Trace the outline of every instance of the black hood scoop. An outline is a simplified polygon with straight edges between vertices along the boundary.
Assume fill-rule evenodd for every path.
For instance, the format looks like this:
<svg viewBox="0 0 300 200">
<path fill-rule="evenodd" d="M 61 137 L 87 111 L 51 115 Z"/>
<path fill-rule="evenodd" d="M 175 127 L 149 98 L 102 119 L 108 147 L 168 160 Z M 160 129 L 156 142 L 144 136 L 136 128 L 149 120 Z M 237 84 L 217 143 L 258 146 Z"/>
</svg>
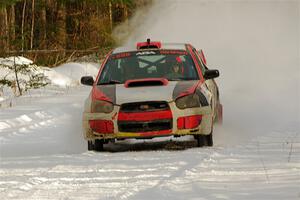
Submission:
<svg viewBox="0 0 300 200">
<path fill-rule="evenodd" d="M 139 87 L 156 86 L 163 86 L 168 84 L 168 80 L 164 78 L 148 78 L 146 79 L 141 79 L 127 80 L 124 85 L 124 86 L 128 88 L 135 87 Z"/>
</svg>

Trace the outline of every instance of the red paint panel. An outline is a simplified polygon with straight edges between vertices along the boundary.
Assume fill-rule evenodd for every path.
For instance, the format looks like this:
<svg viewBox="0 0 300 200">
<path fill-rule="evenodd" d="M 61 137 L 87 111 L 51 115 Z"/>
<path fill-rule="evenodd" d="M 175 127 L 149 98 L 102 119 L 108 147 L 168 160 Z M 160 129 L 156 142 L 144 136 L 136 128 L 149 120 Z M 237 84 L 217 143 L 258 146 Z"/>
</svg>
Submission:
<svg viewBox="0 0 300 200">
<path fill-rule="evenodd" d="M 89 122 L 90 128 L 94 131 L 98 133 L 114 133 L 114 125 L 112 121 L 110 120 L 90 120 Z"/>
<path fill-rule="evenodd" d="M 149 43 L 147 42 L 138 42 L 137 45 L 137 49 L 139 49 L 143 47 L 154 46 L 157 48 L 161 48 L 161 42 L 156 42 L 154 41 Z"/>
<path fill-rule="evenodd" d="M 185 128 L 190 129 L 195 128 L 201 123 L 202 117 L 201 115 L 193 115 L 195 116 L 190 116 L 186 117 L 185 124 Z"/>
<path fill-rule="evenodd" d="M 200 124 L 202 119 L 202 115 L 195 115 L 191 116 L 181 117 L 177 119 L 177 128 L 180 129 L 189 129 L 196 128 Z"/>
<path fill-rule="evenodd" d="M 184 129 L 184 125 L 185 119 L 184 117 L 181 117 L 177 119 L 177 128 L 180 129 Z"/>
<path fill-rule="evenodd" d="M 170 110 L 165 110 L 167 111 L 162 111 L 144 112 L 140 112 L 128 113 L 120 112 L 118 116 L 118 120 L 121 121 L 148 121 L 166 119 L 170 119 L 172 118 L 172 114 Z"/>
</svg>

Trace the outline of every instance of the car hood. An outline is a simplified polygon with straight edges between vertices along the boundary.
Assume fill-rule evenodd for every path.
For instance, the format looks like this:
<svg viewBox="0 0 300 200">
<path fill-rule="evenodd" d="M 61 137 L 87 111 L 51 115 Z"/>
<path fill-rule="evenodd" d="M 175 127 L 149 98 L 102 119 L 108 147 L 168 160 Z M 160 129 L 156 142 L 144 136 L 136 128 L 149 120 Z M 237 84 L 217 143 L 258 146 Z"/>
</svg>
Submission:
<svg viewBox="0 0 300 200">
<path fill-rule="evenodd" d="M 110 101 L 115 104 L 120 105 L 124 103 L 136 102 L 151 101 L 165 101 L 169 102 L 174 100 L 180 96 L 185 95 L 183 94 L 194 92 L 197 86 L 199 81 L 193 81 L 169 81 L 167 85 L 157 86 L 133 87 L 127 87 L 123 84 L 103 85 L 99 85 L 94 88 L 93 93 L 94 98 L 98 99 L 102 99 Z"/>
</svg>

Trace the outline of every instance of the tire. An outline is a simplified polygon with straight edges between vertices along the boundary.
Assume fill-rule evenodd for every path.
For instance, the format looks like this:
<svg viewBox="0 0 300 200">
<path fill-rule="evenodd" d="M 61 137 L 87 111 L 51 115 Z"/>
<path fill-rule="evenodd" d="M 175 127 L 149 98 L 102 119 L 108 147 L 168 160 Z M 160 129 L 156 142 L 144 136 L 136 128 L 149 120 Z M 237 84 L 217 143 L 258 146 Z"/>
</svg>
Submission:
<svg viewBox="0 0 300 200">
<path fill-rule="evenodd" d="M 104 147 L 104 141 L 102 140 L 96 139 L 94 144 L 93 147 L 94 145 L 94 150 L 97 151 L 103 151 L 104 149 L 103 145 Z"/>
<path fill-rule="evenodd" d="M 211 147 L 212 145 L 213 147 L 213 135 L 211 132 L 209 135 L 205 135 L 206 142 L 207 146 Z"/>
<path fill-rule="evenodd" d="M 213 146 L 213 134 L 211 133 L 208 135 L 194 135 L 195 140 L 196 138 L 197 143 L 197 147 L 201 147 L 208 146 L 210 147 Z"/>
<path fill-rule="evenodd" d="M 93 151 L 94 149 L 94 143 L 93 145 L 92 141 L 88 141 L 88 151 Z"/>
<path fill-rule="evenodd" d="M 197 143 L 197 147 L 202 147 L 206 145 L 206 139 L 205 135 L 194 135 L 195 140 L 196 138 Z"/>
</svg>

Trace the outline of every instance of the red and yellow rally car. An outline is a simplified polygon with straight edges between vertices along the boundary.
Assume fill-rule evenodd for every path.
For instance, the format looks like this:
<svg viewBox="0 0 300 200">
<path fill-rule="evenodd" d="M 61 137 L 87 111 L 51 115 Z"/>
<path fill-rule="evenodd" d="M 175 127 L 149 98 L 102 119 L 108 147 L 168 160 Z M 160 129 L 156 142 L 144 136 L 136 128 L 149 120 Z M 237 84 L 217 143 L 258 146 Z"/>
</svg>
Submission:
<svg viewBox="0 0 300 200">
<path fill-rule="evenodd" d="M 81 77 L 81 84 L 93 86 L 90 94 L 85 103 L 83 115 L 83 129 L 84 137 L 88 142 L 88 149 L 100 151 L 103 150 L 103 145 L 108 142 L 120 139 L 136 138 L 145 139 L 149 138 L 175 135 L 173 136 L 193 135 L 197 141 L 198 146 L 213 146 L 213 125 L 215 121 L 222 122 L 222 106 L 220 102 L 218 88 L 214 79 L 219 76 L 219 70 L 209 70 L 206 65 L 206 61 L 202 50 L 198 51 L 191 45 L 187 44 L 152 42 L 148 39 L 147 42 L 142 42 L 133 47 L 121 47 L 115 49 L 107 55 L 100 69 L 96 81 L 90 76 Z"/>
</svg>

